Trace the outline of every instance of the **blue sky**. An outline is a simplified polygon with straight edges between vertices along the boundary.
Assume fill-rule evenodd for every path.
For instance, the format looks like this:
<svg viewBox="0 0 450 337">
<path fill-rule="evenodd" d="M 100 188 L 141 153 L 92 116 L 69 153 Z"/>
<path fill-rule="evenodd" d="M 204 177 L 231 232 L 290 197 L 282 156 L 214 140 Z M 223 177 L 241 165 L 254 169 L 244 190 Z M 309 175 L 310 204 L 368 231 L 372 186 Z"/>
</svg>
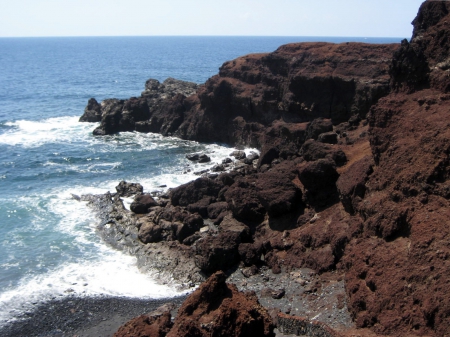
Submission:
<svg viewBox="0 0 450 337">
<path fill-rule="evenodd" d="M 423 0 L 320 0 L 230 0 L 226 1 L 210 0 L 65 0 L 0 0 L 0 37 L 33 36 L 136 36 L 159 35 L 220 35 L 305 36 L 411 37 L 412 29 L 411 22 Z"/>
</svg>

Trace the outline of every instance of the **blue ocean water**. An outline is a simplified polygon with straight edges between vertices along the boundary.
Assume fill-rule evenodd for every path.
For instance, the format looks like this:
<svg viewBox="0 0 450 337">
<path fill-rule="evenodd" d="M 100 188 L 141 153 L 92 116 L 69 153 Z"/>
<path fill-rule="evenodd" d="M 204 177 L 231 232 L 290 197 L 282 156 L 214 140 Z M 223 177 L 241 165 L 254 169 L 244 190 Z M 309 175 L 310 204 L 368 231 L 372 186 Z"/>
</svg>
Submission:
<svg viewBox="0 0 450 337">
<path fill-rule="evenodd" d="M 101 294 L 134 297 L 164 297 L 176 295 L 176 289 L 170 285 L 157 285 L 150 276 L 139 273 L 134 258 L 113 250 L 104 244 L 95 232 L 96 219 L 84 203 L 75 201 L 70 194 L 99 193 L 113 190 L 120 180 L 141 181 L 146 191 L 156 190 L 161 185 L 173 187 L 195 178 L 194 174 L 182 174 L 189 164 L 185 158 L 186 153 L 205 151 L 210 153 L 214 161 L 219 161 L 232 150 L 220 144 L 206 145 L 153 134 L 123 133 L 117 135 L 98 138 L 91 136 L 96 124 L 79 123 L 78 119 L 90 97 L 100 100 L 113 97 L 124 98 L 140 95 L 148 78 L 155 78 L 161 81 L 170 77 L 201 83 L 216 73 L 223 62 L 248 53 L 269 52 L 286 43 L 308 41 L 388 43 L 400 42 L 400 38 L 246 37 L 82 37 L 76 38 L 0 38 L 0 326 L 34 304 L 51 298 L 75 294 L 80 296 Z"/>
</svg>

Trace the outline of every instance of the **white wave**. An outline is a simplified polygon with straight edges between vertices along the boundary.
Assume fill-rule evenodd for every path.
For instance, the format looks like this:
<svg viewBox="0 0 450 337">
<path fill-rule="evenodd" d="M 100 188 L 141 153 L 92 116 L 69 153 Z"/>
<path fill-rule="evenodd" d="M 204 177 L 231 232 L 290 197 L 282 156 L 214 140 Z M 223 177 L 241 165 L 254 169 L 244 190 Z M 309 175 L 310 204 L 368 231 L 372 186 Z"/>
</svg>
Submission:
<svg viewBox="0 0 450 337">
<path fill-rule="evenodd" d="M 14 319 L 19 313 L 33 309 L 32 303 L 40 302 L 54 298 L 72 295 L 81 296 L 92 296 L 105 295 L 138 298 L 153 298 L 151 299 L 174 297 L 182 293 L 171 286 L 157 284 L 151 277 L 139 272 L 136 265 L 136 259 L 116 251 L 109 250 L 107 254 L 103 254 L 99 260 L 80 263 L 69 263 L 47 274 L 35 276 L 29 276 L 21 280 L 19 285 L 12 289 L 0 293 L 0 325 Z"/>
<path fill-rule="evenodd" d="M 18 121 L 5 123 L 5 125 L 13 127 L 13 129 L 6 132 L 0 137 L 0 144 L 15 146 L 32 147 L 37 147 L 47 143 L 63 143 L 78 141 L 81 137 L 85 137 L 91 134 L 91 132 L 98 124 L 86 123 L 82 123 L 78 122 L 78 117 L 67 117 L 61 117 L 51 118 L 39 121 L 20 120 Z"/>
</svg>

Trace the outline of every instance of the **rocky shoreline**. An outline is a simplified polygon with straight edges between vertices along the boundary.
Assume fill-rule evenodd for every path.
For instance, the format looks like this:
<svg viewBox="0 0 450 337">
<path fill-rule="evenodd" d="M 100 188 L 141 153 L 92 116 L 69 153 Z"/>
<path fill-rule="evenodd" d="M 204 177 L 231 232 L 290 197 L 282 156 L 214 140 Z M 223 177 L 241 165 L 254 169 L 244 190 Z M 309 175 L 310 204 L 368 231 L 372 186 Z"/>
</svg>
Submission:
<svg viewBox="0 0 450 337">
<path fill-rule="evenodd" d="M 155 132 L 203 142 L 221 142 L 240 147 L 250 146 L 260 149 L 260 158 L 241 159 L 239 167 L 224 173 L 226 161 L 196 180 L 155 197 L 125 182 L 118 186 L 117 193 L 100 196 L 83 196 L 97 211 L 101 220 L 99 232 L 106 242 L 137 257 L 141 270 L 153 272 L 163 282 L 176 282 L 187 288 L 205 282 L 183 304 L 174 323 L 167 316 L 144 317 L 127 325 L 126 329 L 156 328 L 170 336 L 206 336 L 221 329 L 238 336 L 254 322 L 229 299 L 235 298 L 257 308 L 254 319 L 261 336 L 273 336 L 273 325 L 279 317 L 288 331 L 307 329 L 310 336 L 360 335 L 441 336 L 450 333 L 450 264 L 449 200 L 450 196 L 449 146 L 450 132 L 448 126 L 449 97 L 450 3 L 443 1 L 424 1 L 414 22 L 412 41 L 402 41 L 401 45 L 384 45 L 308 43 L 284 45 L 273 53 L 248 55 L 225 63 L 218 73 L 201 86 L 170 79 L 163 83 L 149 79 L 142 97 L 120 100 L 90 101 L 81 120 L 101 122 L 93 134 L 100 135 L 123 131 Z M 124 207 L 121 197 L 133 189 L 135 196 L 129 210 Z M 223 319 L 233 311 L 235 320 Z M 237 286 L 225 285 L 224 277 Z M 269 311 L 273 320 L 268 322 Z"/>
</svg>

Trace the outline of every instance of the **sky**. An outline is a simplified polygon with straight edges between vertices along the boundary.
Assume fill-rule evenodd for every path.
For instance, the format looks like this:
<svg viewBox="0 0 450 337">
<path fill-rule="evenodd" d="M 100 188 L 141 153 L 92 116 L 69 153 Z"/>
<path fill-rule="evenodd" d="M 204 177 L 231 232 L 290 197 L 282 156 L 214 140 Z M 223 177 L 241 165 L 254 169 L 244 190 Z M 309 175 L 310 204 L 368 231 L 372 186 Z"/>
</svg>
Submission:
<svg viewBox="0 0 450 337">
<path fill-rule="evenodd" d="M 360 37 L 401 37 L 410 38 L 412 34 L 411 22 L 416 15 L 419 7 L 423 0 L 232 0 L 225 1 L 211 0 L 0 0 L 0 37 L 71 36 L 137 36 L 196 35 L 287 36 L 327 36 Z"/>
</svg>

